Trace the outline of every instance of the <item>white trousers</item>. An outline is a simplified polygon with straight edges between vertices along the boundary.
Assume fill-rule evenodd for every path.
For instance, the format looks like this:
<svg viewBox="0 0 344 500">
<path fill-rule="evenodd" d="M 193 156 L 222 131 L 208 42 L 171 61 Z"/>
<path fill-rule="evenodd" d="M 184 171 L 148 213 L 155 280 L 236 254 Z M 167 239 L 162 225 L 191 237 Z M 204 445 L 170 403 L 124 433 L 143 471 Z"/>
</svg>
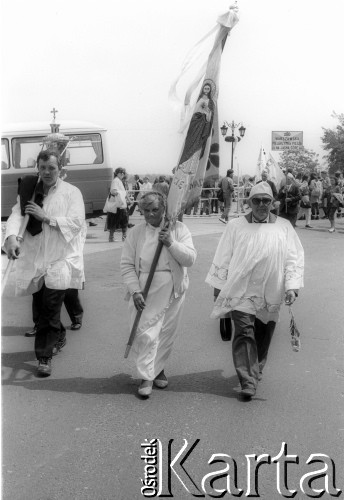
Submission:
<svg viewBox="0 0 344 500">
<path fill-rule="evenodd" d="M 175 299 L 171 289 L 166 282 L 163 284 L 167 273 L 156 273 L 146 303 L 146 307 L 143 312 L 140 323 L 131 351 L 131 358 L 135 361 L 137 372 L 139 378 L 152 381 L 164 369 L 171 352 L 175 338 L 176 338 L 183 310 L 185 298 L 185 294 Z M 132 297 L 129 302 L 129 307 L 131 322 L 132 325 L 137 313 Z M 155 278 L 161 283 L 154 283 Z M 171 280 L 171 276 L 168 272 L 168 279 Z"/>
</svg>

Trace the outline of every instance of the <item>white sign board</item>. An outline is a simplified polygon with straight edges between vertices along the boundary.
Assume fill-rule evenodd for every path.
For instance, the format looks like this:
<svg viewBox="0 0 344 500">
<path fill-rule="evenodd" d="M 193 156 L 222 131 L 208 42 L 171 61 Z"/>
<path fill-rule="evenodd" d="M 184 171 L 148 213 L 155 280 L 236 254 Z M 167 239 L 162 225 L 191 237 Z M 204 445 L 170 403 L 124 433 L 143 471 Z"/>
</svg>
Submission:
<svg viewBox="0 0 344 500">
<path fill-rule="evenodd" d="M 294 150 L 298 150 L 303 149 L 303 131 L 272 131 L 272 145 L 271 150 L 273 151 Z"/>
</svg>

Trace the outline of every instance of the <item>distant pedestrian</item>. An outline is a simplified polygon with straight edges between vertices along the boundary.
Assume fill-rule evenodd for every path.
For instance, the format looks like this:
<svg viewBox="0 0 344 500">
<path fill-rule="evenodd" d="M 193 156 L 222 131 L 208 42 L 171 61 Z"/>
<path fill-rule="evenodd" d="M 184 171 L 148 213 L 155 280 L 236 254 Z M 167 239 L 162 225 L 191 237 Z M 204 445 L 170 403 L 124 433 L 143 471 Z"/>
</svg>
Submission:
<svg viewBox="0 0 344 500">
<path fill-rule="evenodd" d="M 233 177 L 234 171 L 230 169 L 227 172 L 226 177 L 223 178 L 220 187 L 222 188 L 224 201 L 224 210 L 219 220 L 225 224 L 228 222 L 229 214 L 231 208 L 232 202 L 232 198 L 234 190 L 234 186 Z"/>
<path fill-rule="evenodd" d="M 143 183 L 140 189 L 140 193 L 142 194 L 152 190 L 152 184 L 149 180 L 149 177 L 147 176 L 146 175 L 143 179 Z"/>
<path fill-rule="evenodd" d="M 278 196 L 280 203 L 279 212 L 279 216 L 286 219 L 290 221 L 293 227 L 297 226 L 296 225 L 297 216 L 299 209 L 299 204 L 301 199 L 301 195 L 300 188 L 296 185 L 294 176 L 289 172 L 286 177 L 286 184 L 280 188 Z"/>
<path fill-rule="evenodd" d="M 193 212 L 192 215 L 195 216 L 198 214 L 199 205 L 200 201 L 200 197 L 198 196 L 199 197 L 192 198 L 192 201 L 187 203 L 186 207 L 185 208 L 185 215 L 191 215 L 191 212 Z"/>
<path fill-rule="evenodd" d="M 169 187 L 170 187 L 167 181 L 166 182 L 166 178 L 164 175 L 160 175 L 162 176 L 159 176 L 157 184 L 156 182 L 153 187 L 154 191 L 157 191 L 164 195 L 167 198 L 169 191 Z"/>
<path fill-rule="evenodd" d="M 327 171 L 323 170 L 321 173 L 322 191 L 322 200 L 321 198 L 322 207 L 324 214 L 325 215 L 321 218 L 324 219 L 328 218 L 328 214 L 330 194 L 331 181 Z"/>
<path fill-rule="evenodd" d="M 311 218 L 314 220 L 319 220 L 319 206 L 322 195 L 322 184 L 320 180 L 318 178 L 317 174 L 311 172 L 310 177 L 310 181 L 309 186 L 310 192 L 311 214 Z"/>
<path fill-rule="evenodd" d="M 134 198 L 134 202 L 133 202 L 128 210 L 128 216 L 130 216 L 134 213 L 135 209 L 138 204 L 138 199 L 140 194 L 141 186 L 143 185 L 143 181 L 140 179 L 139 175 L 136 174 L 134 177 L 135 180 L 133 184 L 132 189 L 134 192 L 133 196 Z"/>
<path fill-rule="evenodd" d="M 313 228 L 310 224 L 311 218 L 311 204 L 310 197 L 309 176 L 305 173 L 302 178 L 302 181 L 300 186 L 301 196 L 300 209 L 298 213 L 298 220 L 303 216 L 305 217 L 305 228 Z"/>
<path fill-rule="evenodd" d="M 214 187 L 214 182 L 210 179 L 208 178 L 204 180 L 204 181 L 202 189 L 201 198 L 202 201 L 201 206 L 200 215 L 204 215 L 202 214 L 205 213 L 205 215 L 209 216 L 211 212 L 211 200 L 212 194 L 213 192 L 211 188 Z"/>
<path fill-rule="evenodd" d="M 122 232 L 122 240 L 124 241 L 127 234 L 128 222 L 127 203 L 128 205 L 127 192 L 122 181 L 125 178 L 126 172 L 124 168 L 119 167 L 115 171 L 113 180 L 110 189 L 110 194 L 115 204 L 114 212 L 107 212 L 106 228 L 109 232 L 109 242 L 120 241 L 114 238 L 116 230 L 120 229 Z"/>
<path fill-rule="evenodd" d="M 328 198 L 328 210 L 327 212 L 330 223 L 330 227 L 329 232 L 331 233 L 335 232 L 335 222 L 336 224 L 335 216 L 336 212 L 340 206 L 343 202 L 343 198 L 337 177 L 330 177 L 330 187 L 327 191 L 329 195 Z"/>
</svg>

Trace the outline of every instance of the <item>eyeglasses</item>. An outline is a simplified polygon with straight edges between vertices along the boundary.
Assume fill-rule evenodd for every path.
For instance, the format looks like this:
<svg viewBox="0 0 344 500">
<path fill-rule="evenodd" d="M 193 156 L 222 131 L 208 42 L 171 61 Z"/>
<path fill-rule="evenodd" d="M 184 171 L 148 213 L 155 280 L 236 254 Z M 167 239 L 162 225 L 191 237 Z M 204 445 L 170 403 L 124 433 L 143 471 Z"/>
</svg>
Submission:
<svg viewBox="0 0 344 500">
<path fill-rule="evenodd" d="M 271 198 L 252 198 L 252 203 L 257 206 L 261 204 L 261 203 L 265 206 L 267 206 L 271 204 L 272 200 Z"/>
</svg>

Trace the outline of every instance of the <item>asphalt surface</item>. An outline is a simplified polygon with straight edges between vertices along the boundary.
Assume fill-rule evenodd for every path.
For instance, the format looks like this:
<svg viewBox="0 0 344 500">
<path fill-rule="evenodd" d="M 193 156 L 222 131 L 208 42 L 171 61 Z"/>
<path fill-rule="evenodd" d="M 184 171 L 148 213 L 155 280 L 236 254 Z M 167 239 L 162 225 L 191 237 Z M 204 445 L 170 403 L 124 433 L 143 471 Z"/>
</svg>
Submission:
<svg viewBox="0 0 344 500">
<path fill-rule="evenodd" d="M 323 468 L 323 463 L 307 464 L 313 453 L 331 457 L 318 459 L 329 463 L 329 483 L 344 491 L 343 455 L 344 427 L 343 273 L 344 265 L 344 218 L 338 221 L 336 234 L 328 234 L 329 221 L 312 221 L 313 229 L 304 229 L 304 221 L 299 221 L 297 230 L 305 250 L 305 285 L 294 308 L 295 317 L 301 333 L 302 347 L 298 354 L 291 350 L 289 330 L 289 315 L 286 307 L 282 307 L 281 317 L 274 336 L 267 365 L 256 395 L 249 403 L 239 397 L 236 377 L 231 358 L 231 343 L 221 341 L 217 322 L 209 318 L 213 303 L 212 290 L 203 282 L 224 226 L 214 217 L 189 217 L 184 220 L 191 230 L 198 253 L 197 261 L 189 271 L 190 283 L 181 330 L 166 370 L 170 384 L 166 390 L 155 389 L 149 400 L 142 400 L 136 394 L 138 384 L 130 363 L 123 357 L 129 333 L 126 306 L 119 268 L 122 243 L 108 243 L 103 220 L 89 229 L 85 250 L 86 288 L 80 294 L 85 311 L 83 327 L 78 332 L 67 331 L 67 346 L 53 360 L 53 376 L 43 379 L 37 378 L 32 339 L 24 337 L 24 333 L 31 325 L 31 297 L 13 298 L 13 275 L 2 300 L 2 432 L 3 498 L 9 500 L 125 500 L 142 498 L 140 478 L 144 478 L 146 464 L 141 458 L 144 440 L 161 439 L 163 475 L 159 482 L 166 497 L 184 500 L 202 493 L 202 479 L 207 474 L 224 468 L 224 464 L 207 464 L 213 454 L 227 454 L 231 477 L 235 477 L 234 462 L 237 466 L 237 485 L 244 490 L 243 497 L 253 492 L 249 485 L 251 455 L 269 455 L 272 461 L 259 468 L 258 497 L 267 500 L 281 499 L 285 479 L 290 490 L 296 490 L 296 499 L 310 498 L 310 489 L 302 493 L 300 483 L 303 475 Z M 176 462 L 175 468 L 180 479 L 172 472 L 168 487 L 168 450 L 170 445 L 172 460 L 185 443 L 189 444 L 186 453 L 195 445 L 183 464 L 188 476 Z M 298 456 L 298 463 L 288 463 L 285 474 L 279 458 L 283 443 L 287 444 L 287 454 Z M 210 488 L 209 478 L 203 481 L 207 492 L 216 495 L 214 488 L 226 488 L 225 479 L 217 479 Z M 324 488 L 325 480 L 320 477 L 310 485 L 314 488 Z M 235 491 L 231 482 L 231 493 L 223 498 L 232 498 Z M 63 310 L 63 321 L 69 326 L 69 319 Z M 334 498 L 329 492 L 321 498 Z M 7 264 L 2 255 L 2 269 Z"/>
</svg>

